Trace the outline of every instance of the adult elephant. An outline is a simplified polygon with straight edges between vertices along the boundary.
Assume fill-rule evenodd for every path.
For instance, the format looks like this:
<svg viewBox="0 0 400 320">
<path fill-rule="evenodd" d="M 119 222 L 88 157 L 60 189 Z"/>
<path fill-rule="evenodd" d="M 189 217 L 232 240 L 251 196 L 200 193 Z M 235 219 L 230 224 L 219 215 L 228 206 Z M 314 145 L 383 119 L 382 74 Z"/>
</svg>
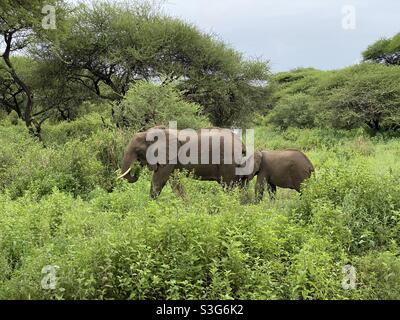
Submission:
<svg viewBox="0 0 400 320">
<path fill-rule="evenodd" d="M 157 127 L 135 134 L 125 151 L 122 163 L 122 177 L 133 183 L 138 180 L 138 174 L 132 176 L 130 172 L 132 163 L 139 161 L 142 166 L 148 166 L 153 172 L 150 194 L 152 198 L 156 198 L 160 193 L 174 171 L 184 169 L 192 172 L 195 177 L 201 180 L 216 181 L 222 185 L 231 186 L 242 181 L 236 170 L 243 164 L 245 149 L 240 137 L 228 129 L 218 128 L 212 128 L 196 130 L 179 130 L 162 127 Z M 174 186 L 175 190 L 180 188 L 179 184 Z"/>
<path fill-rule="evenodd" d="M 262 200 L 266 184 L 268 189 L 271 199 L 275 199 L 276 189 L 277 187 L 293 189 L 299 193 L 302 182 L 309 178 L 314 170 L 314 166 L 304 153 L 295 149 L 285 149 L 287 150 L 267 151 L 257 151 L 250 157 L 254 163 L 254 168 L 252 173 L 243 178 L 248 182 L 257 174 L 257 179 L 255 188 L 256 200 Z"/>
</svg>

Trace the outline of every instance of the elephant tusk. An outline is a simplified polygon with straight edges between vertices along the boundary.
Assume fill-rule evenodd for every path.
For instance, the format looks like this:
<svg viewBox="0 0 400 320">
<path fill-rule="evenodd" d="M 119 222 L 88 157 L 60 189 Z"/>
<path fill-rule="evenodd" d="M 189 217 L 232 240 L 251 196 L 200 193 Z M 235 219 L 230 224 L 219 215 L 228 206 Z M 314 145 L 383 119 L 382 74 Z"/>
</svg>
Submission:
<svg viewBox="0 0 400 320">
<path fill-rule="evenodd" d="M 131 168 L 129 168 L 126 172 L 119 176 L 117 179 L 121 179 L 122 178 L 128 174 L 130 172 Z"/>
</svg>

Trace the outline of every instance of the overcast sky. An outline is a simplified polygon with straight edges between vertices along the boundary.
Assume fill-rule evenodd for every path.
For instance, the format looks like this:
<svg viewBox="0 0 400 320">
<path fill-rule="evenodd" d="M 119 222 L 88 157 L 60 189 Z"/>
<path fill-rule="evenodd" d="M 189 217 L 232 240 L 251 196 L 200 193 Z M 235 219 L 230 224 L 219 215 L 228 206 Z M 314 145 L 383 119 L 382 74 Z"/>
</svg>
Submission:
<svg viewBox="0 0 400 320">
<path fill-rule="evenodd" d="M 332 69 L 344 67 L 353 64 L 359 60 L 362 52 L 367 46 L 382 37 L 390 37 L 400 31 L 400 0 L 220 0 L 167 0 L 163 7 L 165 13 L 196 24 L 202 31 L 215 33 L 223 40 L 234 48 L 244 53 L 246 57 L 259 57 L 271 60 L 272 71 L 283 71 L 298 67 L 313 67 L 321 69 Z M 355 15 L 355 25 L 353 19 L 353 7 Z"/>
</svg>

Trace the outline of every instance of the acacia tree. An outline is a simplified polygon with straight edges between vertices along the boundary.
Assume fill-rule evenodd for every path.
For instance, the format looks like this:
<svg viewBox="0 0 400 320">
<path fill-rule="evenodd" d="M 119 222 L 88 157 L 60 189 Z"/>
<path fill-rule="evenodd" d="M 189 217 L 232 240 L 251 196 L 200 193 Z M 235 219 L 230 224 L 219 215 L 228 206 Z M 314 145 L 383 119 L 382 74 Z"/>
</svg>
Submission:
<svg viewBox="0 0 400 320">
<path fill-rule="evenodd" d="M 4 64 L 5 63 L 0 63 L 0 107 L 6 111 L 7 114 L 14 110 L 20 119 L 23 117 L 22 112 L 22 105 L 24 102 L 24 94 L 22 89 L 17 85 Z"/>
<path fill-rule="evenodd" d="M 363 53 L 364 61 L 369 61 L 391 65 L 400 65 L 400 32 L 392 38 L 384 38 L 377 41 L 373 44 L 368 47 Z"/>
<path fill-rule="evenodd" d="M 400 124 L 400 67 L 373 63 L 361 63 L 361 64 L 338 70 L 324 71 L 309 69 L 298 69 L 291 71 L 277 74 L 272 77 L 272 84 L 275 88 L 272 101 L 273 107 L 268 116 L 268 121 L 283 128 L 292 126 L 305 127 L 319 126 L 346 129 L 365 127 L 372 133 L 389 130 L 400 130 Z"/>
<path fill-rule="evenodd" d="M 15 64 L 16 59 L 12 59 L 16 54 L 26 51 L 29 46 L 33 44 L 35 40 L 46 36 L 47 30 L 43 28 L 42 23 L 45 15 L 41 12 L 46 5 L 52 5 L 60 8 L 63 2 L 59 0 L 38 0 L 28 1 L 2 0 L 0 8 L 0 32 L 2 36 L 0 45 L 4 48 L 2 55 L 1 71 L 3 75 L 8 81 L 2 91 L 2 100 L 6 107 L 15 110 L 24 121 L 31 134 L 40 138 L 41 121 L 36 121 L 34 109 L 34 94 L 32 89 L 27 80 L 21 74 Z"/>
<path fill-rule="evenodd" d="M 199 32 L 194 26 L 173 18 L 161 15 L 150 6 L 95 2 L 90 5 L 79 5 L 68 17 L 68 30 L 59 35 L 57 41 L 40 46 L 35 59 L 48 59 L 58 61 L 64 77 L 102 98 L 113 101 L 120 101 L 132 84 L 140 80 L 163 82 L 177 81 L 186 98 L 203 106 L 204 111 L 216 125 L 231 125 L 262 106 L 268 91 L 266 85 L 259 85 L 268 79 L 268 64 L 262 61 L 250 62 L 244 60 L 241 55 L 213 37 Z"/>
<path fill-rule="evenodd" d="M 269 76 L 269 70 L 266 62 L 258 61 L 242 61 L 238 56 L 222 71 L 193 73 L 187 80 L 182 82 L 180 86 L 186 96 L 190 101 L 198 103 L 204 107 L 204 111 L 209 117 L 212 123 L 217 126 L 236 126 L 245 125 L 252 121 L 256 113 L 263 112 L 270 107 L 268 99 L 271 91 L 267 83 Z"/>
<path fill-rule="evenodd" d="M 400 81 L 400 68 L 391 66 L 370 64 L 362 64 L 357 66 L 351 67 L 331 74 L 325 81 L 321 81 L 321 86 L 316 89 L 323 98 L 321 98 L 321 105 L 325 106 L 324 111 L 327 117 L 326 120 L 330 122 L 334 127 L 349 129 L 365 125 L 369 127 L 373 133 L 386 130 L 398 130 L 400 121 Z M 331 83 L 330 88 L 324 92 L 324 83 Z"/>
</svg>

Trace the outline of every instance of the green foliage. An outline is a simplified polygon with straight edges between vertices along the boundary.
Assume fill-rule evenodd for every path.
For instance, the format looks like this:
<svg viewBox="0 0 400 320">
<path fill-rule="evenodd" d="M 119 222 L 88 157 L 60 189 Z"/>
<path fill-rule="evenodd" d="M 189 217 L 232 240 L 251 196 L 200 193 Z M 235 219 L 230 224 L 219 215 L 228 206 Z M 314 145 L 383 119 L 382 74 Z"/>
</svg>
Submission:
<svg viewBox="0 0 400 320">
<path fill-rule="evenodd" d="M 56 100 L 60 114 L 74 113 L 74 106 L 79 105 L 83 99 L 103 98 L 120 103 L 132 84 L 139 80 L 167 82 L 178 81 L 180 89 L 187 101 L 198 103 L 214 125 L 235 125 L 249 121 L 251 113 L 263 110 L 270 92 L 266 82 L 269 77 L 269 67 L 267 62 L 258 60 L 248 61 L 239 53 L 225 44 L 214 36 L 201 32 L 194 26 L 183 21 L 162 14 L 147 4 L 138 2 L 128 3 L 93 2 L 86 5 L 80 5 L 65 16 L 64 28 L 56 32 L 56 37 L 45 40 L 33 50 L 33 57 L 39 64 L 40 79 L 51 80 L 51 86 L 46 86 L 44 81 L 38 81 L 39 93 L 43 98 L 41 104 L 50 106 Z"/>
<path fill-rule="evenodd" d="M 74 121 L 65 122 L 61 122 L 56 124 L 48 125 L 44 125 L 43 139 L 45 143 L 55 146 L 59 146 L 64 144 L 70 140 L 79 139 L 86 139 L 92 135 L 92 134 L 105 129 L 100 115 L 96 113 L 91 113 Z"/>
<path fill-rule="evenodd" d="M 57 150 L 50 148 L 44 150 L 38 146 L 27 148 L 23 158 L 19 159 L 15 159 L 15 163 L 7 169 L 3 176 L 3 182 L 7 185 L 10 196 L 14 198 L 22 195 L 26 192 L 32 193 L 40 197 L 50 193 L 53 187 L 57 187 L 66 192 L 70 192 L 75 195 L 80 195 L 84 196 L 94 188 L 98 178 L 97 174 L 101 167 L 95 156 L 89 149 L 86 143 L 77 141 L 72 141 L 65 144 L 64 146 Z"/>
<path fill-rule="evenodd" d="M 275 100 L 279 99 L 287 95 L 293 95 L 298 93 L 302 93 L 311 94 L 320 81 L 324 76 L 326 72 L 318 70 L 311 68 L 299 68 L 288 72 L 283 72 L 275 74 L 271 77 L 272 84 L 275 88 L 274 95 Z"/>
<path fill-rule="evenodd" d="M 310 96 L 300 93 L 290 96 L 286 96 L 279 100 L 275 107 L 268 115 L 267 120 L 268 122 L 281 128 L 282 129 L 286 129 L 290 127 L 309 128 L 314 126 L 314 116 L 310 102 L 312 99 Z"/>
<path fill-rule="evenodd" d="M 143 81 L 135 83 L 127 93 L 123 101 L 114 108 L 114 119 L 119 126 L 132 129 L 138 131 L 159 125 L 163 125 L 168 126 L 169 121 L 176 121 L 179 129 L 188 128 L 197 128 L 206 127 L 208 124 L 206 117 L 200 115 L 201 109 L 199 105 L 187 102 L 182 99 L 180 94 L 173 84 L 158 85 Z"/>
<path fill-rule="evenodd" d="M 328 120 L 335 127 L 346 128 L 351 128 L 358 127 L 365 124 L 375 132 L 385 129 L 398 129 L 398 125 L 400 118 L 400 85 L 398 81 L 400 74 L 400 68 L 377 65 L 371 65 L 367 64 L 350 68 L 342 71 L 345 77 L 344 83 L 338 83 L 335 88 L 330 89 L 326 102 Z M 323 81 L 321 89 L 325 89 Z M 338 75 L 333 74 L 334 80 Z M 333 80 L 328 78 L 327 83 Z"/>
<path fill-rule="evenodd" d="M 331 243 L 325 238 L 312 238 L 305 242 L 299 253 L 294 256 L 293 261 L 288 278 L 290 285 L 290 299 L 343 299 L 345 294 L 344 289 L 340 290 L 340 286 L 343 276 L 340 271 L 344 264 L 341 258 L 335 258 L 338 252 L 331 253 Z"/>
<path fill-rule="evenodd" d="M 325 199 L 341 209 L 345 215 L 346 225 L 350 228 L 352 235 L 352 240 L 349 246 L 349 251 L 358 253 L 366 251 L 364 250 L 376 249 L 387 246 L 391 240 L 399 241 L 400 236 L 398 227 L 399 221 L 399 190 L 396 182 L 397 176 L 393 177 L 389 175 L 383 178 L 370 173 L 367 168 L 357 165 L 353 165 L 352 170 L 348 170 L 339 166 L 333 166 L 329 169 L 319 170 L 318 175 L 307 186 L 302 203 L 303 209 L 298 212 L 303 219 L 307 219 L 307 215 L 312 217 L 312 209 L 317 201 L 321 199 Z"/>
<path fill-rule="evenodd" d="M 98 116 L 94 115 L 85 119 L 80 119 L 74 122 L 59 124 L 48 128 L 49 132 L 44 136 L 46 148 L 34 142 L 30 136 L 24 135 L 21 127 L 16 127 L 13 133 L 7 127 L 0 127 L 2 134 L 0 148 L 1 159 L 0 178 L 0 190 L 7 189 L 7 193 L 13 198 L 19 197 L 26 193 L 41 197 L 51 193 L 55 187 L 62 191 L 86 198 L 90 192 L 99 186 L 109 191 L 114 187 L 117 169 L 125 147 L 129 139 L 128 135 L 110 131 L 101 126 Z"/>
<path fill-rule="evenodd" d="M 400 65 L 400 32 L 391 38 L 384 38 L 377 41 L 373 44 L 368 47 L 362 54 L 365 61 L 370 61 L 378 63 L 384 63 L 390 65 Z"/>
<path fill-rule="evenodd" d="M 400 299 L 400 262 L 398 254 L 400 239 L 400 144 L 394 132 L 400 128 L 399 36 L 378 41 L 363 53 L 366 63 L 335 71 L 322 71 L 302 68 L 270 76 L 267 61 L 246 61 L 242 55 L 214 37 L 185 22 L 163 15 L 146 2 L 115 3 L 101 2 L 81 4 L 66 12 L 64 1 L 37 1 L 16 5 L 11 1 L 3 1 L 0 10 L 0 32 L 9 45 L 0 65 L 0 299 Z M 135 131 L 177 120 L 179 128 L 215 125 L 228 126 L 248 124 L 256 118 L 259 126 L 255 133 L 255 149 L 299 148 L 306 152 L 317 170 L 303 185 L 301 196 L 291 190 L 279 189 L 276 201 L 265 200 L 254 204 L 248 190 L 223 190 L 217 183 L 195 180 L 183 173 L 176 174 L 187 193 L 186 199 L 177 198 L 168 184 L 157 201 L 149 198 L 151 172 L 145 168 L 136 184 L 117 179 L 117 172 L 125 147 Z M 40 27 L 42 4 L 57 4 L 57 29 L 50 32 Z M 44 266 L 56 266 L 57 288 L 48 290 L 41 287 Z M 356 288 L 345 291 L 343 268 L 348 263 L 356 269 Z M 41 135 L 41 142 L 29 135 L 19 118 Z M 29 49 L 27 55 L 8 56 L 17 49 Z"/>
<path fill-rule="evenodd" d="M 378 252 L 372 252 L 365 256 L 355 259 L 355 265 L 358 271 L 357 273 L 359 280 L 359 285 L 358 290 L 361 292 L 365 292 L 365 298 L 372 299 L 377 296 L 381 297 L 381 299 L 390 300 L 398 300 L 399 298 L 398 293 L 400 289 L 400 260 L 398 254 L 398 249 L 395 245 L 390 251 Z"/>
<path fill-rule="evenodd" d="M 265 112 L 269 105 L 268 101 L 272 91 L 267 83 L 269 78 L 269 68 L 267 63 L 262 61 L 249 61 L 241 62 L 237 57 L 236 60 L 230 61 L 229 68 L 225 74 L 220 72 L 194 75 L 185 81 L 181 83 L 180 87 L 186 92 L 186 97 L 191 101 L 195 101 L 204 107 L 204 111 L 209 117 L 212 123 L 217 126 L 245 126 L 252 122 L 254 115 Z"/>
<path fill-rule="evenodd" d="M 291 72 L 281 73 L 274 76 L 272 86 L 276 89 L 272 100 L 274 107 L 267 117 L 267 121 L 283 128 L 291 126 L 298 127 L 330 127 L 344 129 L 350 129 L 364 127 L 373 134 L 381 131 L 398 130 L 400 115 L 400 87 L 399 83 L 400 71 L 399 66 L 388 66 L 365 63 L 340 70 L 325 72 L 309 69 L 298 69 Z"/>
<path fill-rule="evenodd" d="M 10 122 L 11 125 L 18 125 L 19 118 L 17 113 L 14 109 L 8 116 L 8 118 Z"/>
<path fill-rule="evenodd" d="M 20 118 L 24 120 L 27 128 L 31 134 L 40 139 L 41 125 L 46 118 L 41 116 L 48 110 L 41 108 L 36 109 L 33 90 L 31 87 L 31 81 L 37 74 L 33 71 L 36 66 L 36 61 L 32 61 L 26 53 L 19 56 L 15 52 L 27 52 L 30 47 L 34 47 L 40 40 L 53 38 L 55 36 L 43 25 L 44 17 L 42 10 L 49 6 L 57 10 L 57 26 L 50 26 L 62 31 L 63 19 L 65 12 L 65 2 L 62 0 L 52 0 L 48 1 L 38 0 L 20 2 L 16 4 L 15 1 L 4 0 L 1 4 L 0 11 L 0 29 L 2 49 L 0 68 L 0 77 L 2 81 L 0 87 L 1 105 L 4 105 L 7 112 L 15 110 Z"/>
<path fill-rule="evenodd" d="M 27 238 L 21 238 L 14 245 L 14 251 L 2 250 L 2 254 L 10 263 L 12 277 L 1 284 L 0 297 L 13 297 L 50 298 L 49 294 L 34 283 L 40 281 L 42 264 L 50 263 L 60 266 L 57 285 L 65 291 L 52 293 L 63 298 L 119 298 L 124 299 L 189 298 L 218 298 L 222 299 L 251 296 L 255 286 L 258 290 L 257 297 L 280 297 L 274 291 L 280 287 L 280 257 L 273 254 L 285 246 L 285 242 L 280 240 L 285 230 L 294 228 L 289 221 L 278 216 L 269 218 L 260 213 L 249 216 L 239 214 L 238 207 L 229 204 L 229 197 L 222 193 L 217 193 L 223 202 L 220 214 L 210 216 L 206 208 L 198 207 L 197 212 L 193 212 L 181 201 L 174 201 L 169 194 L 169 199 L 175 202 L 175 208 L 166 209 L 163 203 L 156 203 L 144 198 L 143 180 L 137 188 L 128 188 L 109 195 L 101 192 L 96 195 L 96 202 L 87 203 L 56 192 L 35 206 L 25 207 L 22 201 L 12 206 L 2 197 L 2 232 L 4 236 L 2 243 L 8 250 L 16 231 L 26 230 Z M 12 233 L 5 229 L 8 222 L 18 227 Z M 209 189 L 203 197 L 213 197 Z M 107 210 L 100 202 L 108 203 Z M 264 228 L 269 225 L 269 232 L 265 233 Z M 27 217 L 36 224 L 28 223 Z M 127 200 L 121 203 L 120 197 Z M 127 203 L 128 199 L 137 199 Z M 278 267 L 274 272 L 272 266 Z"/>
<path fill-rule="evenodd" d="M 7 118 L 8 115 L 6 111 L 5 110 L 1 110 L 0 108 L 0 122 Z"/>
<path fill-rule="evenodd" d="M 21 125 L 0 127 L 0 298 L 7 299 L 313 299 L 399 299 L 399 260 L 397 254 L 400 235 L 399 141 L 383 136 L 369 137 L 361 131 L 341 131 L 329 129 L 303 129 L 291 128 L 286 131 L 276 131 L 270 127 L 256 128 L 256 149 L 274 149 L 293 147 L 304 149 L 316 167 L 316 173 L 303 186 L 301 197 L 291 190 L 279 189 L 277 200 L 273 203 L 266 198 L 259 204 L 240 204 L 242 190 L 225 191 L 216 183 L 195 180 L 182 174 L 178 177 L 186 190 L 187 199 L 178 198 L 167 184 L 158 201 L 150 200 L 149 193 L 151 173 L 144 169 L 138 182 L 131 184 L 115 179 L 119 161 L 131 134 L 120 130 L 108 130 L 95 114 L 76 121 L 45 125 L 45 147 L 31 138 Z M 57 265 L 57 290 L 41 289 L 42 270 L 45 265 Z M 357 269 L 356 290 L 342 289 L 343 266 L 349 263 Z"/>
</svg>

